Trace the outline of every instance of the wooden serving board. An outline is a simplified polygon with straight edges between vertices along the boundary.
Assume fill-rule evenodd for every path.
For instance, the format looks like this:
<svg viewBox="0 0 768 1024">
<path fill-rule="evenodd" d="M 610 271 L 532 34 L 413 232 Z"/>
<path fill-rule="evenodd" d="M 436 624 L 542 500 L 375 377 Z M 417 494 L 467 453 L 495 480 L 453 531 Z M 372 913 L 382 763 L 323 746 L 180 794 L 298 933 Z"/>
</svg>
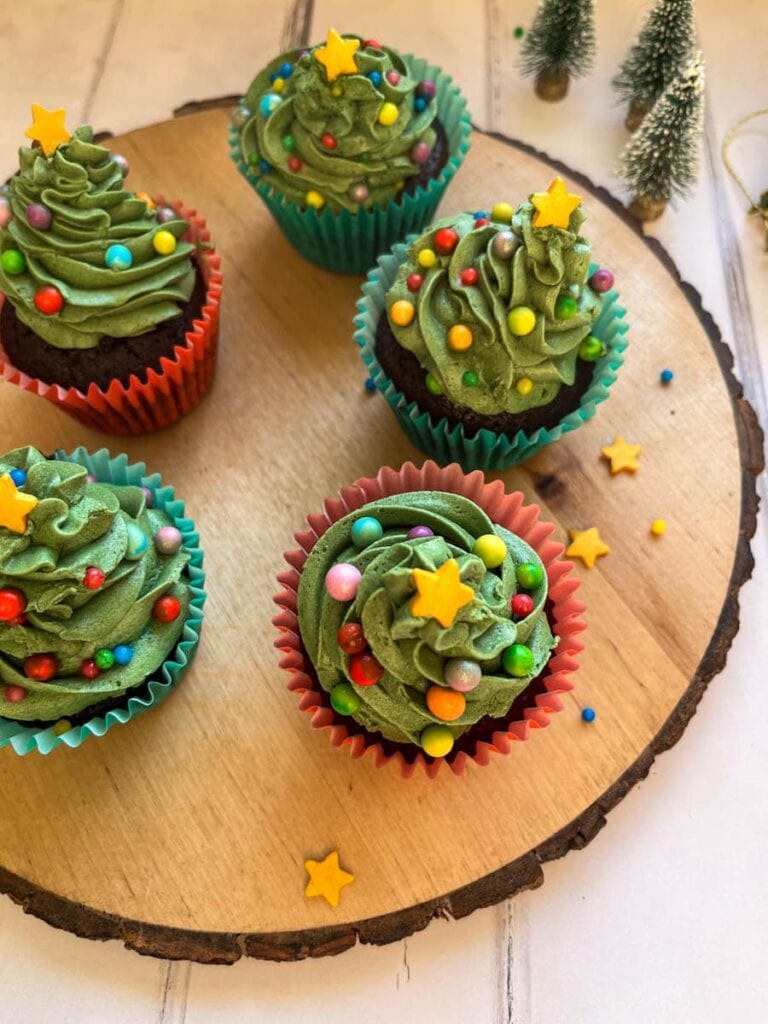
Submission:
<svg viewBox="0 0 768 1024">
<path fill-rule="evenodd" d="M 366 393 L 351 324 L 361 281 L 317 270 L 293 252 L 227 156 L 227 111 L 207 110 L 116 139 L 110 147 L 128 156 L 131 186 L 180 198 L 204 214 L 223 258 L 224 290 L 219 377 L 206 402 L 175 429 L 123 442 L 89 432 L 54 407 L 9 385 L 0 389 L 4 450 L 28 442 L 44 450 L 77 445 L 122 449 L 174 484 L 199 527 L 206 558 L 209 600 L 197 662 L 175 695 L 151 714 L 75 751 L 60 748 L 47 758 L 0 752 L 0 887 L 28 911 L 83 936 L 118 939 L 144 954 L 226 963 L 245 955 L 279 959 L 336 953 L 359 941 L 388 942 L 423 927 L 435 916 L 460 916 L 542 881 L 541 863 L 587 843 L 603 824 L 605 814 L 649 768 L 656 754 L 678 740 L 709 679 L 721 668 L 738 625 L 738 589 L 751 572 L 749 545 L 757 514 L 754 475 L 762 463 L 761 436 L 715 326 L 661 250 L 638 234 L 620 206 L 580 177 L 517 144 L 476 133 L 471 152 L 447 194 L 442 210 L 485 209 L 501 198 L 513 202 L 547 186 L 556 169 L 583 195 L 594 258 L 613 269 L 631 327 L 629 349 L 617 385 L 595 419 L 519 468 L 499 474 L 508 489 L 522 489 L 565 538 L 567 529 L 597 526 L 612 549 L 593 571 L 580 570 L 589 627 L 575 689 L 547 729 L 459 779 L 447 771 L 431 782 L 419 771 L 411 780 L 335 751 L 298 711 L 273 645 L 275 577 L 305 515 L 354 478 L 422 456 L 407 444 L 382 397 Z M 343 891 L 339 909 L 303 897 L 305 857 L 319 859 L 334 848 L 357 881 Z M 640 472 L 612 478 L 599 450 L 618 434 L 643 446 Z M 648 524 L 658 516 L 669 522 L 665 537 L 651 538 Z M 662 367 L 674 369 L 675 381 L 665 389 L 657 380 Z M 586 704 L 598 711 L 592 726 L 579 717 Z"/>
</svg>

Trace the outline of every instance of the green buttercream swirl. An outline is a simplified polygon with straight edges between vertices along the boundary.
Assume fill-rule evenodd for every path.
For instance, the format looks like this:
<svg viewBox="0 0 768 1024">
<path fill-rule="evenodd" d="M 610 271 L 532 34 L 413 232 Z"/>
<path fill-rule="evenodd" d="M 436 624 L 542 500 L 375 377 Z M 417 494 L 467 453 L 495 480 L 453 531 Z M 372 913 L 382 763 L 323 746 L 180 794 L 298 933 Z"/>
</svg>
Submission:
<svg viewBox="0 0 768 1024">
<path fill-rule="evenodd" d="M 160 224 L 145 202 L 124 188 L 120 167 L 108 150 L 94 143 L 91 127 L 77 128 L 70 141 L 45 158 L 40 148 L 20 148 L 20 170 L 10 182 L 11 221 L 0 233 L 0 252 L 16 249 L 25 257 L 26 270 L 18 276 L 0 268 L 0 290 L 13 304 L 19 318 L 50 346 L 66 349 L 86 349 L 96 347 L 103 336 L 126 338 L 146 333 L 165 321 L 181 314 L 182 307 L 190 298 L 194 286 L 193 245 L 181 240 L 189 224 L 180 219 Z M 51 316 L 39 312 L 32 300 L 42 286 L 55 286 L 65 299 L 61 312 Z M 132 252 L 133 264 L 128 270 L 110 270 L 105 263 L 106 250 L 113 244 L 123 244 Z M 41 203 L 52 212 L 52 223 L 46 231 L 34 228 L 27 222 L 26 209 L 30 203 Z M 171 232 L 179 241 L 173 253 L 161 256 L 154 250 L 153 239 L 159 228 Z"/>
<path fill-rule="evenodd" d="M 402 57 L 392 49 L 361 46 L 354 56 L 359 73 L 342 75 L 328 83 L 325 67 L 315 57 L 318 46 L 296 59 L 295 50 L 277 57 L 255 77 L 242 102 L 240 143 L 242 156 L 262 179 L 291 200 L 303 203 L 308 190 L 320 192 L 331 210 L 368 208 L 394 198 L 405 180 L 420 170 L 409 154 L 415 143 L 424 141 L 431 149 L 437 136 L 431 126 L 437 112 L 434 100 L 420 113 L 414 108 L 415 90 L 420 81 L 412 76 Z M 275 92 L 269 78 L 286 62 L 293 65 L 276 109 L 265 117 L 258 108 L 264 96 Z M 378 122 L 379 112 L 386 101 L 398 107 L 398 119 L 389 127 Z M 369 191 L 364 203 L 356 202 L 350 195 L 350 187 L 363 183 Z M 324 134 L 334 135 L 336 148 L 329 151 L 320 142 Z M 292 172 L 287 162 L 293 155 L 303 162 L 300 171 Z M 387 80 L 387 73 L 394 71 L 401 77 L 395 86 Z M 372 71 L 381 74 L 381 84 L 375 85 L 368 76 Z M 259 161 L 267 161 L 270 170 L 259 173 Z M 294 141 L 291 149 L 285 147 L 283 140 L 288 137 Z M 341 88 L 341 96 L 332 95 Z"/>
<path fill-rule="evenodd" d="M 578 233 L 584 218 L 579 207 L 571 215 L 569 228 L 532 228 L 533 207 L 528 202 L 519 206 L 510 224 L 491 223 L 477 228 L 471 213 L 441 220 L 411 245 L 387 297 L 387 308 L 400 299 L 415 305 L 415 316 L 407 327 L 389 322 L 399 344 L 414 354 L 426 372 L 431 373 L 448 399 L 481 414 L 517 413 L 552 402 L 563 384 L 574 384 L 579 345 L 589 335 L 600 310 L 600 299 L 587 285 L 591 252 L 588 241 Z M 423 268 L 416 257 L 424 249 L 434 249 L 438 229 L 452 227 L 461 238 L 451 255 L 438 256 L 433 268 Z M 536 324 L 530 334 L 520 337 L 511 333 L 507 319 L 509 311 L 523 305 L 536 313 Z M 452 351 L 447 342 L 449 329 L 458 323 L 470 327 L 474 340 L 464 351 Z M 569 319 L 557 319 L 554 303 L 562 295 L 577 299 L 577 314 Z M 494 250 L 493 241 L 501 231 L 513 235 L 514 253 L 503 258 Z M 476 268 L 479 280 L 476 285 L 462 284 L 460 274 L 466 268 Z M 406 285 L 410 275 L 418 273 L 424 278 L 421 287 L 413 294 Z M 529 394 L 521 394 L 514 385 L 524 377 L 534 384 Z M 475 374 L 477 383 L 467 384 L 466 373 Z"/>
<path fill-rule="evenodd" d="M 422 730 L 430 724 L 448 725 L 455 737 L 484 717 L 502 718 L 514 700 L 544 668 L 556 643 L 544 612 L 547 595 L 546 574 L 542 585 L 530 593 L 534 606 L 530 615 L 516 622 L 511 619 L 510 600 L 517 590 L 516 566 L 527 561 L 543 567 L 538 555 L 525 541 L 491 521 L 479 507 L 464 497 L 442 492 L 413 492 L 377 499 L 333 524 L 312 549 L 302 571 L 297 601 L 301 638 L 323 688 L 330 692 L 339 682 L 350 681 L 363 703 L 353 718 L 367 729 L 394 741 L 417 744 Z M 461 581 L 474 589 L 475 597 L 459 611 L 447 629 L 435 619 L 412 615 L 411 604 L 416 592 L 412 574 L 415 567 L 432 572 L 452 557 L 458 563 Z M 482 682 L 466 695 L 466 712 L 454 722 L 444 723 L 426 708 L 425 693 L 432 684 L 445 685 L 443 667 L 447 658 L 471 659 L 482 665 Z M 378 684 L 367 687 L 356 686 L 348 675 L 347 658 L 337 644 L 338 629 L 346 622 L 360 622 L 370 650 L 386 671 Z M 323 582 L 329 569 L 339 561 L 356 565 L 363 574 L 355 600 L 348 604 L 329 597 Z M 532 673 L 524 678 L 511 678 L 502 668 L 502 652 L 513 643 L 526 644 L 535 655 Z M 501 566 L 490 571 L 471 549 L 477 537 L 494 532 L 507 544 L 507 554 Z M 380 539 L 359 551 L 350 541 L 350 527 L 361 516 L 374 516 L 385 529 Z M 417 525 L 431 527 L 434 537 L 407 538 L 408 530 Z"/>
<path fill-rule="evenodd" d="M 0 621 L 0 684 L 23 687 L 27 697 L 16 704 L 3 699 L 0 689 L 0 716 L 13 719 L 54 721 L 139 686 L 160 667 L 180 638 L 189 606 L 189 588 L 182 578 L 188 556 L 183 548 L 174 555 L 159 555 L 152 539 L 159 528 L 172 524 L 164 512 L 147 507 L 144 491 L 137 487 L 88 482 L 86 468 L 73 463 L 48 459 L 30 446 L 0 456 L 0 475 L 22 468 L 28 476 L 20 491 L 37 496 L 39 502 L 29 515 L 24 535 L 0 527 L 0 588 L 11 587 L 22 591 L 26 598 L 26 624 L 13 626 Z M 80 674 L 80 665 L 102 648 L 112 649 L 118 645 L 129 645 L 135 650 L 131 661 L 122 667 L 116 664 L 91 681 Z M 26 658 L 39 653 L 55 653 L 60 667 L 55 677 L 46 683 L 27 678 L 22 667 Z M 157 622 L 151 615 L 154 602 L 166 592 L 179 597 L 182 613 L 171 623 Z M 135 558 L 129 557 L 127 527 L 132 524 L 139 527 L 149 542 L 144 553 Z M 99 567 L 107 577 L 101 589 L 87 589 L 83 582 L 88 567 Z"/>
</svg>

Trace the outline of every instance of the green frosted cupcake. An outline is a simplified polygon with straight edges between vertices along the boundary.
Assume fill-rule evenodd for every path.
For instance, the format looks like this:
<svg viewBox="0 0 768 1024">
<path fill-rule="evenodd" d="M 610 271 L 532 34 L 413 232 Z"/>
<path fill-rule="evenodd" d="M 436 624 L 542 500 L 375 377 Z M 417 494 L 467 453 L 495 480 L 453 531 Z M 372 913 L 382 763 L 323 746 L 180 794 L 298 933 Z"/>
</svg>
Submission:
<svg viewBox="0 0 768 1024">
<path fill-rule="evenodd" d="M 66 734 L 76 746 L 88 732 L 104 732 L 111 722 L 132 717 L 131 699 L 136 695 L 148 707 L 180 676 L 197 642 L 202 603 L 200 556 L 191 524 L 175 513 L 184 512 L 169 488 L 141 485 L 143 466 L 127 467 L 126 459 L 109 460 L 106 454 L 46 457 L 29 446 L 0 455 L 0 745 L 11 741 L 23 753 L 48 733 L 50 739 Z"/>
<path fill-rule="evenodd" d="M 536 194 L 514 211 L 507 203 L 498 203 L 491 212 L 466 213 L 441 220 L 408 246 L 399 245 L 370 273 L 356 321 L 363 359 L 413 442 L 442 462 L 459 461 L 464 468 L 501 468 L 514 464 L 591 417 L 614 379 L 627 341 L 611 272 L 591 264 L 591 247 L 580 231 L 584 218 L 579 198 L 570 194 L 558 178 L 546 193 Z"/>
<path fill-rule="evenodd" d="M 339 35 L 332 29 L 325 43 L 301 52 L 290 51 L 275 58 L 257 75 L 233 115 L 230 136 L 232 158 L 266 204 L 289 240 L 306 258 L 335 271 L 365 273 L 379 254 L 410 232 L 419 230 L 431 219 L 444 190 L 467 151 L 470 125 L 463 97 L 439 69 L 380 45 L 377 41 Z"/>
</svg>

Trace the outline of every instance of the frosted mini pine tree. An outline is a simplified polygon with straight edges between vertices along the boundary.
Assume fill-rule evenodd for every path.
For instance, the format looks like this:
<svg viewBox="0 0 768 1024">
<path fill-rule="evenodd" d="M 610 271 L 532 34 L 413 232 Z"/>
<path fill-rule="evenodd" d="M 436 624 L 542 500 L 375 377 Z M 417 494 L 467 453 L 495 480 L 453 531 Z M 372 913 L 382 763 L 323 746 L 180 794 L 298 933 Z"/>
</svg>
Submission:
<svg viewBox="0 0 768 1024">
<path fill-rule="evenodd" d="M 700 136 L 702 131 L 704 102 L 704 65 L 699 53 L 692 64 L 670 84 L 624 149 L 620 159 L 619 172 L 634 196 L 629 212 L 642 221 L 655 220 L 664 210 L 672 197 L 685 195 L 697 178 Z"/>
<path fill-rule="evenodd" d="M 525 39 L 521 60 L 523 75 L 535 77 L 535 89 L 540 98 L 552 101 L 562 99 L 567 92 L 570 78 L 584 75 L 591 69 L 595 51 L 594 8 L 593 0 L 542 0 L 535 16 L 533 24 Z"/>
<path fill-rule="evenodd" d="M 635 43 L 628 53 L 612 84 L 621 98 L 630 105 L 625 124 L 630 131 L 635 131 L 666 88 L 690 63 L 694 48 L 694 27 L 693 0 L 658 0 L 648 16 Z"/>
</svg>

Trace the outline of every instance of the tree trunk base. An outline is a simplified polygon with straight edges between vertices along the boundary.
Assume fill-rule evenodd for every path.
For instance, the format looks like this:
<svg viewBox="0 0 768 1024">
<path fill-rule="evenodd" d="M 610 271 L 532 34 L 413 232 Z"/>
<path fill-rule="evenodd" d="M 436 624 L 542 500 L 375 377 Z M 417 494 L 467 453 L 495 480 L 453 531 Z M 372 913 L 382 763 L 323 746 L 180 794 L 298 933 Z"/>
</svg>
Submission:
<svg viewBox="0 0 768 1024">
<path fill-rule="evenodd" d="M 661 201 L 651 200 L 643 196 L 635 196 L 629 205 L 629 213 L 638 220 L 642 222 L 649 222 L 658 219 L 663 213 L 667 206 L 667 201 Z"/>
<path fill-rule="evenodd" d="M 544 70 L 537 75 L 535 83 L 535 91 L 538 97 L 549 102 L 559 101 L 567 95 L 570 77 L 567 70 L 557 72 L 548 70 Z"/>
<path fill-rule="evenodd" d="M 649 112 L 651 108 L 648 104 L 641 102 L 634 101 L 630 104 L 625 121 L 625 126 L 629 132 L 634 133 L 640 126 L 645 117 Z"/>
</svg>

